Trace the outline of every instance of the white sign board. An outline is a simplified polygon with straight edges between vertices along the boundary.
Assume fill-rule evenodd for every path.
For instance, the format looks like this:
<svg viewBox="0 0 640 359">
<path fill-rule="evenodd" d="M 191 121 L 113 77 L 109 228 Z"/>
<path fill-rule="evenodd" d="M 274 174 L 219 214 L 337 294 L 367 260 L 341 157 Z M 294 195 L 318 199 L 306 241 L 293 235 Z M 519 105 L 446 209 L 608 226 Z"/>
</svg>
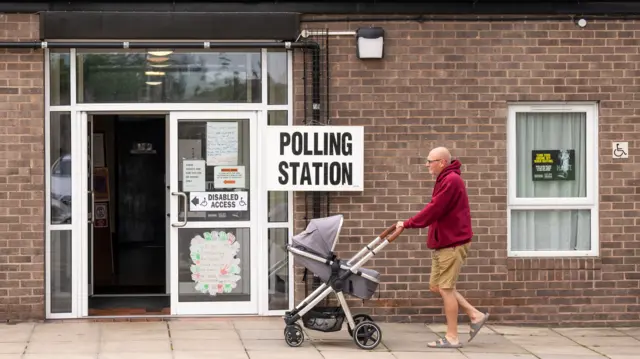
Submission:
<svg viewBox="0 0 640 359">
<path fill-rule="evenodd" d="M 207 122 L 207 163 L 209 166 L 224 165 L 237 165 L 238 147 L 238 122 L 221 122 L 215 121 L 213 122 Z"/>
<path fill-rule="evenodd" d="M 206 162 L 203 160 L 189 160 L 185 159 L 183 162 L 183 173 L 182 177 L 183 181 L 182 190 L 183 192 L 202 191 L 206 191 Z"/>
<path fill-rule="evenodd" d="M 629 155 L 628 142 L 613 142 L 612 147 L 612 157 L 615 159 L 625 159 L 629 157 Z"/>
<path fill-rule="evenodd" d="M 265 162 L 263 167 L 265 171 L 262 180 L 267 190 L 274 191 L 363 191 L 364 155 L 364 127 L 358 126 L 268 126 L 264 138 L 268 139 L 263 150 Z"/>
<path fill-rule="evenodd" d="M 240 192 L 190 192 L 190 207 L 189 211 L 239 211 L 248 211 L 248 192 L 244 191 Z"/>
<path fill-rule="evenodd" d="M 214 166 L 214 188 L 245 188 L 246 184 L 245 179 L 245 166 Z"/>
</svg>

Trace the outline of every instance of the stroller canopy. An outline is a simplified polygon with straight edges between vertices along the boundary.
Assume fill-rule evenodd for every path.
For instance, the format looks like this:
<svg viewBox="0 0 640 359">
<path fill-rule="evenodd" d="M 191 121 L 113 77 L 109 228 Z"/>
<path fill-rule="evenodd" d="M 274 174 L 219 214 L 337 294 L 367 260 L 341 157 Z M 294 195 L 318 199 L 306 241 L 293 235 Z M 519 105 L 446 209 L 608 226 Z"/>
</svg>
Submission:
<svg viewBox="0 0 640 359">
<path fill-rule="evenodd" d="M 334 215 L 334 216 L 312 219 L 306 228 L 303 232 L 293 237 L 292 241 L 294 246 L 301 246 L 314 253 L 325 258 L 331 256 L 337 240 L 338 235 L 340 231 L 343 219 L 342 215 Z"/>
</svg>

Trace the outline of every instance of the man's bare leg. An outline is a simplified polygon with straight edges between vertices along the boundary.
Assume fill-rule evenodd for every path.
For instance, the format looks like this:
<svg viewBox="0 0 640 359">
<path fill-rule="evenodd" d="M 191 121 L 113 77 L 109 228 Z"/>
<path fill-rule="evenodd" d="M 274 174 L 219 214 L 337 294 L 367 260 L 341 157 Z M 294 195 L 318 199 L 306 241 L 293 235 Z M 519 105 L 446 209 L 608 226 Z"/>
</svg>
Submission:
<svg viewBox="0 0 640 359">
<path fill-rule="evenodd" d="M 444 307 L 447 324 L 447 328 L 446 337 L 448 341 L 452 344 L 459 344 L 458 333 L 458 329 L 457 327 L 459 303 L 455 295 L 455 289 L 445 289 L 441 288 L 440 292 L 444 302 Z"/>
<path fill-rule="evenodd" d="M 460 307 L 462 307 L 465 312 L 469 317 L 472 323 L 477 323 L 481 321 L 486 315 L 479 311 L 474 307 L 456 290 L 454 290 L 455 297 Z"/>
</svg>

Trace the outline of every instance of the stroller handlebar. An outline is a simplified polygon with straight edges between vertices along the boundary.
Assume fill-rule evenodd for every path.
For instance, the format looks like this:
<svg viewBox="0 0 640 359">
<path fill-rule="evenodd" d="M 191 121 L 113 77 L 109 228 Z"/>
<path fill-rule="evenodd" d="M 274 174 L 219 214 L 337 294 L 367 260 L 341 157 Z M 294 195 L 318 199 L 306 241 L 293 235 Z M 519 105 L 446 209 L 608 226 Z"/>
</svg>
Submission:
<svg viewBox="0 0 640 359">
<path fill-rule="evenodd" d="M 403 231 L 404 227 L 397 228 L 396 224 L 393 224 L 381 233 L 379 236 L 380 239 L 387 239 L 389 243 L 393 242 Z M 390 234 L 392 235 L 388 238 L 385 238 Z"/>
</svg>

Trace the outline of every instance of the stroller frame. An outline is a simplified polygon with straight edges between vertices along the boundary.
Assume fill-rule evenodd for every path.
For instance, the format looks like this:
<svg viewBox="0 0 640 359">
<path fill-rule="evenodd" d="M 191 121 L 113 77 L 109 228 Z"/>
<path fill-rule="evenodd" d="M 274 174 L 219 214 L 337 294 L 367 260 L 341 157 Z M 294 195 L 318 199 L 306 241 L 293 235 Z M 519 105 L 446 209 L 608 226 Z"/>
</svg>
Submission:
<svg viewBox="0 0 640 359">
<path fill-rule="evenodd" d="M 332 273 L 328 281 L 322 284 L 303 300 L 292 310 L 285 313 L 284 320 L 286 327 L 284 333 L 287 344 L 295 347 L 301 345 L 304 340 L 302 329 L 297 323 L 300 319 L 304 321 L 313 314 L 319 314 L 321 318 L 337 318 L 335 326 L 328 330 L 318 329 L 305 325 L 308 329 L 325 332 L 341 330 L 342 323 L 346 318 L 349 333 L 360 348 L 370 350 L 375 348 L 381 341 L 382 333 L 380 328 L 369 315 L 361 314 L 353 316 L 343 293 L 344 285 L 351 276 L 356 275 L 379 284 L 379 280 L 361 271 L 361 267 L 400 235 L 405 228 L 396 228 L 396 223 L 385 230 L 349 260 L 346 265 L 340 263 L 341 261 L 333 255 L 333 260 L 311 254 L 287 244 L 287 250 L 292 253 L 331 266 Z M 335 293 L 338 300 L 339 306 L 334 308 L 321 308 L 325 311 L 318 313 L 310 313 L 316 306 L 331 293 Z M 343 222 L 341 218 L 339 227 L 331 249 L 333 254 Z M 339 274 L 340 269 L 344 270 L 343 274 Z M 370 345 L 369 340 L 374 340 Z"/>
</svg>

